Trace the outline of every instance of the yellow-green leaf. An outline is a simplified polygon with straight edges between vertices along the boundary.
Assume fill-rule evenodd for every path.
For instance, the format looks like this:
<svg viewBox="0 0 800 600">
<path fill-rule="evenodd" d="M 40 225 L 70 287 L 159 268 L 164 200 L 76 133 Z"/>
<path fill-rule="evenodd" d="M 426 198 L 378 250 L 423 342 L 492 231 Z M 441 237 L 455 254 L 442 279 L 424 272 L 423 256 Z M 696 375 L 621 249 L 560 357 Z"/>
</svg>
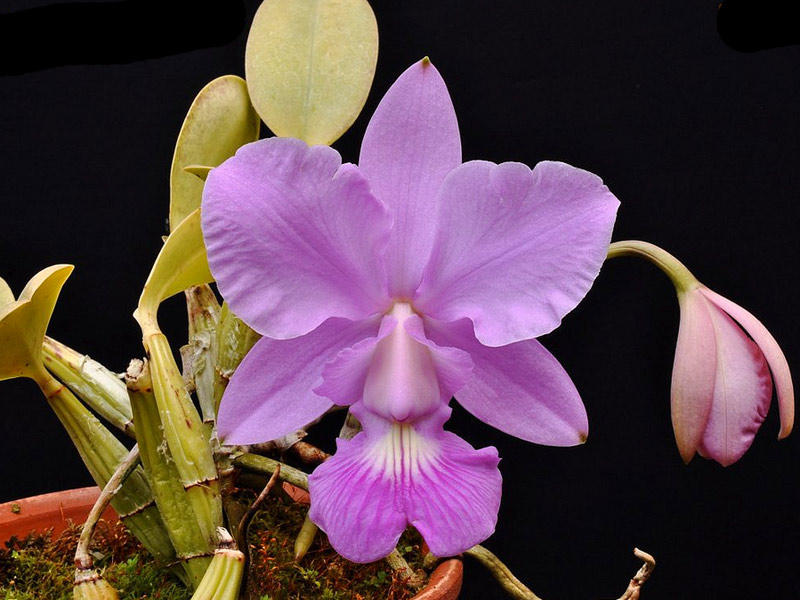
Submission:
<svg viewBox="0 0 800 600">
<path fill-rule="evenodd" d="M 203 182 L 193 175 L 184 171 L 184 167 L 191 165 L 208 165 L 214 167 L 233 155 L 240 146 L 258 139 L 260 122 L 251 104 L 245 81 L 238 76 L 228 75 L 213 80 L 201 90 L 189 109 L 176 143 L 171 172 L 171 192 L 169 222 L 171 231 L 175 229 L 185 217 L 200 206 Z"/>
<path fill-rule="evenodd" d="M 17 300 L 0 307 L 0 380 L 18 377 L 36 377 L 43 370 L 42 361 L 42 343 L 59 294 L 64 283 L 73 269 L 73 265 L 55 265 L 42 270 L 29 281 Z"/>
<path fill-rule="evenodd" d="M 0 308 L 1 308 L 13 302 L 15 298 L 11 289 L 7 283 L 4 279 L 0 278 Z"/>
<path fill-rule="evenodd" d="M 183 170 L 187 173 L 192 175 L 198 178 L 202 181 L 206 180 L 209 173 L 214 167 L 199 165 L 187 165 Z"/>
<path fill-rule="evenodd" d="M 247 83 L 252 101 L 259 115 L 277 136 L 301 138 L 309 144 L 331 144 L 347 130 L 359 114 L 367 98 L 374 74 L 378 49 L 377 25 L 371 8 L 366 0 L 265 0 L 255 15 L 246 46 L 245 65 Z"/>
<path fill-rule="evenodd" d="M 209 269 L 201 228 L 199 207 L 183 220 L 167 239 L 153 266 L 140 298 L 138 307 L 134 315 L 145 332 L 152 331 L 152 327 L 156 325 L 156 315 L 158 307 L 163 300 L 192 286 L 208 283 L 214 280 Z"/>
</svg>

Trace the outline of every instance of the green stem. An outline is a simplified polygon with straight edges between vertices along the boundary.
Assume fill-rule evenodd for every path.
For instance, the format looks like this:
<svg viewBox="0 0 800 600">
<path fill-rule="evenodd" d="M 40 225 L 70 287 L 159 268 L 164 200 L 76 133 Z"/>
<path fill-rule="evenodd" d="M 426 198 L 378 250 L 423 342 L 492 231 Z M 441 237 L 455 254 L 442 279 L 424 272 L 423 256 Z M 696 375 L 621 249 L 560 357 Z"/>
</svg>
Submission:
<svg viewBox="0 0 800 600">
<path fill-rule="evenodd" d="M 222 524 L 222 507 L 218 475 L 209 439 L 185 386 L 166 337 L 159 330 L 145 335 L 146 345 L 149 352 L 153 389 L 167 443 L 182 483 L 188 494 L 194 509 L 194 516 L 211 545 L 215 543 L 216 528 Z"/>
<path fill-rule="evenodd" d="M 265 475 L 272 475 L 275 471 L 279 470 L 279 479 L 290 483 L 303 490 L 308 490 L 308 475 L 302 471 L 273 459 L 267 457 L 246 453 L 238 456 L 233 459 L 233 465 L 242 468 Z"/>
<path fill-rule="evenodd" d="M 219 531 L 220 541 L 219 548 L 215 551 L 213 559 L 203 579 L 193 595 L 191 600 L 238 600 L 245 564 L 245 556 L 238 550 L 230 535 L 225 529 L 220 527 Z"/>
<path fill-rule="evenodd" d="M 658 267 L 670 278 L 678 293 L 682 294 L 698 284 L 697 280 L 688 268 L 669 252 L 653 244 L 647 242 L 634 240 L 626 240 L 612 243 L 609 247 L 607 258 L 610 259 L 623 256 L 632 256 L 643 258 Z"/>
<path fill-rule="evenodd" d="M 227 303 L 223 303 L 220 313 L 217 334 L 217 348 L 218 352 L 215 370 L 216 376 L 214 391 L 215 407 L 218 411 L 220 401 L 232 375 L 247 353 L 258 340 L 260 336 L 236 316 L 230 309 Z"/>
<path fill-rule="evenodd" d="M 162 433 L 160 415 L 153 393 L 147 364 L 140 361 L 133 361 L 126 376 L 135 421 L 139 432 L 138 436 L 142 462 L 171 541 L 193 587 L 198 587 L 210 562 L 214 545 L 209 539 L 196 519 L 192 518 L 193 504 L 182 484 L 168 445 Z"/>
<path fill-rule="evenodd" d="M 220 306 L 212 289 L 207 285 L 195 286 L 185 290 L 189 327 L 189 358 L 191 362 L 191 374 L 194 381 L 198 402 L 201 409 L 203 422 L 212 426 L 216 421 L 214 394 L 216 380 L 217 340 L 217 330 L 220 314 Z M 216 434 L 212 431 L 212 439 L 216 439 Z"/>
<path fill-rule="evenodd" d="M 91 510 L 83 526 L 75 554 L 75 564 L 78 569 L 92 569 L 93 562 L 89 549 L 95 526 L 115 495 L 120 491 L 123 482 L 133 471 L 139 463 L 139 448 L 135 444 L 126 457 L 119 465 L 116 471 L 106 484 Z"/>
<path fill-rule="evenodd" d="M 542 600 L 520 581 L 514 575 L 500 559 L 490 551 L 482 546 L 477 545 L 463 553 L 470 556 L 478 561 L 489 571 L 509 597 L 519 600 Z"/>
<path fill-rule="evenodd" d="M 110 423 L 131 437 L 135 438 L 129 399 L 124 384 L 115 374 L 87 355 L 82 354 L 51 338 L 45 336 L 42 348 L 45 367 L 67 386 L 85 403 Z"/>
<path fill-rule="evenodd" d="M 71 439 L 88 470 L 99 487 L 104 487 L 129 452 L 124 445 L 73 395 L 71 391 L 40 366 L 35 379 Z M 151 554 L 161 561 L 169 561 L 175 556 L 163 523 L 153 502 L 152 492 L 141 469 L 137 468 L 126 480 L 120 491 L 112 501 L 112 505 L 123 521 Z"/>
</svg>

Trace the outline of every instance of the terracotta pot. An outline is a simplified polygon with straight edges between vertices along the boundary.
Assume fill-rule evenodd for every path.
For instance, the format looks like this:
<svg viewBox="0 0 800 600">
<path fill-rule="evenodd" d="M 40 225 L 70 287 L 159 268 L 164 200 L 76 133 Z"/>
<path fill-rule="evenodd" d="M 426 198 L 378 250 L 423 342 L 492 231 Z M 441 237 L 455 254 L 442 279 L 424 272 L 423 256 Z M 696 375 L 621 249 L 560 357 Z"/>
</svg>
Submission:
<svg viewBox="0 0 800 600">
<path fill-rule="evenodd" d="M 23 536 L 32 531 L 42 531 L 52 528 L 56 535 L 64 530 L 70 522 L 83 522 L 94 504 L 99 494 L 98 487 L 86 487 L 41 495 L 0 504 L 0 544 L 13 536 Z M 462 561 L 456 557 L 442 562 L 431 575 L 428 585 L 411 600 L 457 600 L 461 589 L 463 573 Z M 307 501 L 307 492 L 284 483 L 284 489 L 298 502 Z M 109 507 L 102 516 L 107 519 L 116 519 L 116 513 Z"/>
<path fill-rule="evenodd" d="M 85 487 L 35 496 L 11 502 L 0 504 L 0 544 L 13 536 L 24 536 L 33 531 L 42 532 L 51 528 L 57 536 L 68 526 L 70 521 L 80 523 L 84 521 L 99 495 L 99 489 L 95 487 Z M 107 519 L 116 519 L 116 513 L 109 507 L 102 516 Z"/>
</svg>

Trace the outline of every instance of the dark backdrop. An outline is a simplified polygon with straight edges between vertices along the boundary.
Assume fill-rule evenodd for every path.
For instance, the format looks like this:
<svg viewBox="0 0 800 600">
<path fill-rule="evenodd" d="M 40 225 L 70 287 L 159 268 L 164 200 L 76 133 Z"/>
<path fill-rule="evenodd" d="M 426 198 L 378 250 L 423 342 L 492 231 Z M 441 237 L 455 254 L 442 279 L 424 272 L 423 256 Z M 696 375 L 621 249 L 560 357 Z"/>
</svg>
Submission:
<svg viewBox="0 0 800 600">
<path fill-rule="evenodd" d="M 374 1 L 382 42 L 376 79 L 362 118 L 335 146 L 354 162 L 367 120 L 383 93 L 401 71 L 424 55 L 430 56 L 448 83 L 460 121 L 465 158 L 524 161 L 559 159 L 600 174 L 622 203 L 614 239 L 641 238 L 662 245 L 684 260 L 707 285 L 749 308 L 775 333 L 795 371 L 800 359 L 800 321 L 796 316 L 798 243 L 796 207 L 800 178 L 798 45 L 743 52 L 772 43 L 757 19 L 746 18 L 717 30 L 718 0 L 575 2 L 553 0 L 474 2 L 407 0 L 401 3 Z M 627 258 L 607 264 L 585 301 L 544 342 L 571 372 L 588 408 L 591 434 L 583 447 L 563 449 L 535 446 L 498 433 L 456 407 L 450 427 L 476 446 L 495 445 L 503 458 L 504 494 L 497 533 L 485 543 L 543 598 L 617 598 L 639 565 L 630 553 L 635 544 L 656 555 L 659 567 L 643 592 L 646 599 L 793 597 L 800 529 L 799 437 L 776 443 L 778 424 L 774 407 L 749 453 L 727 469 L 699 458 L 684 466 L 674 445 L 669 414 L 669 382 L 678 321 L 677 303 L 667 278 L 648 265 Z M 60 261 L 76 264 L 50 325 L 51 335 L 119 370 L 141 350 L 138 328 L 130 316 L 161 240 L 168 206 L 168 175 L 174 142 L 189 104 L 205 82 L 225 73 L 243 74 L 243 43 L 258 1 L 175 3 L 174 14 L 151 2 L 72 4 L 7 0 L 0 11 L 0 272 L 17 293 L 37 270 Z M 0 383 L 0 501 L 90 483 L 65 435 L 31 381 Z M 492 582 L 479 567 L 467 565 L 464 600 L 500 597 Z M 183 334 L 180 302 L 169 306 L 176 344 Z"/>
</svg>

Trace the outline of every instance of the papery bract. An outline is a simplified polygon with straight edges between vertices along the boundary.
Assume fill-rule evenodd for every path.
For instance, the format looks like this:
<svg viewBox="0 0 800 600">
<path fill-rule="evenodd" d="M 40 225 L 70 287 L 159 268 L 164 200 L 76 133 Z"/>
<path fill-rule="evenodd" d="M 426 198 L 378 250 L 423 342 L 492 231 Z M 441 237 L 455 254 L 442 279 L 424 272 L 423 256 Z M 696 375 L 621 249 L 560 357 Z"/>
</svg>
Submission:
<svg viewBox="0 0 800 600">
<path fill-rule="evenodd" d="M 586 294 L 605 259 L 618 203 L 598 177 L 562 163 L 542 162 L 532 170 L 519 163 L 462 162 L 457 119 L 443 79 L 427 58 L 409 68 L 386 94 L 367 128 L 358 166 L 344 163 L 333 149 L 277 137 L 250 144 L 208 175 L 202 208 L 203 228 L 211 270 L 232 310 L 263 336 L 234 375 L 220 406 L 218 428 L 227 443 L 256 443 L 302 428 L 334 405 L 349 406 L 364 428 L 353 440 L 340 440 L 337 453 L 310 476 L 311 518 L 327 532 L 334 547 L 348 559 L 366 563 L 390 553 L 408 522 L 417 527 L 436 556 L 454 555 L 485 539 L 494 530 L 500 499 L 501 480 L 495 448 L 477 450 L 442 427 L 450 414 L 449 401 L 454 393 L 469 412 L 504 431 L 530 441 L 563 446 L 581 443 L 587 435 L 587 415 L 575 387 L 558 362 L 533 338 L 553 330 Z"/>
</svg>

